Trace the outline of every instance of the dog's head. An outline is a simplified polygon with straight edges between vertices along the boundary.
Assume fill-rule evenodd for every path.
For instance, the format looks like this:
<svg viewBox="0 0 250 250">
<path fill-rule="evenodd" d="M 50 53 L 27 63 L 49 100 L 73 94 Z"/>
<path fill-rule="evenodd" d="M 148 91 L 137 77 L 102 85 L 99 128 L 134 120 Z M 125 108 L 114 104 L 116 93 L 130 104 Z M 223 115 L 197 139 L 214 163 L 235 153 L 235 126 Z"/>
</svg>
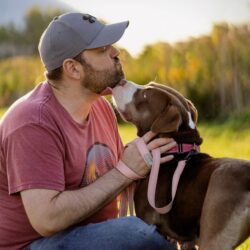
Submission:
<svg viewBox="0 0 250 250">
<path fill-rule="evenodd" d="M 156 133 L 168 134 L 176 139 L 177 135 L 178 134 L 190 132 L 197 132 L 196 128 L 197 118 L 198 118 L 197 111 L 193 104 L 177 91 L 169 87 L 152 82 L 144 86 L 138 85 L 132 82 L 123 80 L 113 90 L 113 99 L 115 104 L 123 119 L 134 124 L 137 128 L 138 132 L 138 136 L 141 136 L 150 130 Z"/>
</svg>

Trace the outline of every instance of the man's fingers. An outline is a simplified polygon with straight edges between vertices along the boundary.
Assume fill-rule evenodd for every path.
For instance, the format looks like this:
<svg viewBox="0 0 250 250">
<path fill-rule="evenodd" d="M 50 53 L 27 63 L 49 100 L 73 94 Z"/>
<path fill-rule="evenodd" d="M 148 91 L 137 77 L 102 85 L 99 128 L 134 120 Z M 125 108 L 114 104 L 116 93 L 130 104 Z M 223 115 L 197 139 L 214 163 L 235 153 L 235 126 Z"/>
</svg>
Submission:
<svg viewBox="0 0 250 250">
<path fill-rule="evenodd" d="M 172 155 L 167 155 L 169 156 L 162 157 L 160 160 L 161 165 L 163 163 L 165 163 L 170 161 L 175 157 Z"/>
<path fill-rule="evenodd" d="M 158 138 L 151 141 L 151 142 L 147 144 L 147 146 L 150 151 L 156 148 L 158 148 L 162 146 L 166 146 L 166 150 L 164 151 L 166 151 L 171 148 L 175 146 L 176 144 L 176 142 L 171 138 Z"/>
<path fill-rule="evenodd" d="M 149 131 L 141 137 L 144 141 L 146 144 L 156 136 L 156 133 L 152 132 L 153 131 Z"/>
<path fill-rule="evenodd" d="M 167 152 L 168 151 L 172 148 L 176 146 L 178 144 L 174 141 L 171 142 L 160 147 L 160 152 L 163 153 Z"/>
</svg>

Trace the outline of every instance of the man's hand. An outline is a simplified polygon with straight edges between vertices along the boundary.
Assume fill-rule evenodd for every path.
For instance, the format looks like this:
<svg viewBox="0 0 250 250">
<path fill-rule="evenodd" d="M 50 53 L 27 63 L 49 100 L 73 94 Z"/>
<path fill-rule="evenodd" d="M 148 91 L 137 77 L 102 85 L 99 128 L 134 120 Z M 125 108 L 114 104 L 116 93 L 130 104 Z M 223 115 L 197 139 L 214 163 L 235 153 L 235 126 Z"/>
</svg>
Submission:
<svg viewBox="0 0 250 250">
<path fill-rule="evenodd" d="M 122 161 L 132 170 L 136 173 L 141 176 L 145 176 L 150 170 L 150 169 L 146 164 L 139 151 L 136 145 L 132 143 L 129 143 L 125 149 L 122 157 Z M 151 151 L 154 149 L 159 148 L 161 153 L 163 153 L 167 151 L 176 145 L 176 143 L 173 139 L 169 138 L 159 138 L 151 140 L 157 135 L 149 130 L 143 137 L 141 137 L 145 143 L 149 151 Z M 173 159 L 173 158 L 172 154 L 161 158 L 161 163 L 167 162 Z"/>
</svg>

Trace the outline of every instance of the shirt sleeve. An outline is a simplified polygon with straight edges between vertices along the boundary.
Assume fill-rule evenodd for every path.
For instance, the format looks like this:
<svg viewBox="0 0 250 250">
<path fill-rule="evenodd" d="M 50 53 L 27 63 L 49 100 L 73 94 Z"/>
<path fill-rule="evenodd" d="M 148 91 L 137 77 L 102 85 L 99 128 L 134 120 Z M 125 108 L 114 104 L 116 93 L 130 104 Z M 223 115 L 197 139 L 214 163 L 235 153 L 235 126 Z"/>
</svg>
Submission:
<svg viewBox="0 0 250 250">
<path fill-rule="evenodd" d="M 9 194 L 12 194 L 26 189 L 41 188 L 63 191 L 65 186 L 64 169 L 64 154 L 62 142 L 57 134 L 47 128 L 36 125 L 27 125 L 18 129 L 6 138 L 4 145 L 8 183 Z"/>
</svg>

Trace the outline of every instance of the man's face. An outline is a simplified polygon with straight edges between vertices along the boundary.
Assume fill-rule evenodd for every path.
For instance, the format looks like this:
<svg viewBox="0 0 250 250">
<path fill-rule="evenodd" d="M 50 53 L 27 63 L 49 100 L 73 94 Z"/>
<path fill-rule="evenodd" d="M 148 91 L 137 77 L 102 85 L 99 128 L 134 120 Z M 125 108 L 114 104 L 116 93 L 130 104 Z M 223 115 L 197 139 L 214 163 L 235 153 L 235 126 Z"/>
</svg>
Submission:
<svg viewBox="0 0 250 250">
<path fill-rule="evenodd" d="M 120 51 L 112 46 L 106 46 L 100 48 L 88 50 L 84 51 L 82 55 L 83 61 L 81 62 L 83 67 L 84 73 L 84 77 L 82 80 L 82 85 L 93 92 L 99 94 L 108 87 L 112 87 L 116 86 L 119 81 L 124 78 L 124 73 L 118 57 Z"/>
</svg>

